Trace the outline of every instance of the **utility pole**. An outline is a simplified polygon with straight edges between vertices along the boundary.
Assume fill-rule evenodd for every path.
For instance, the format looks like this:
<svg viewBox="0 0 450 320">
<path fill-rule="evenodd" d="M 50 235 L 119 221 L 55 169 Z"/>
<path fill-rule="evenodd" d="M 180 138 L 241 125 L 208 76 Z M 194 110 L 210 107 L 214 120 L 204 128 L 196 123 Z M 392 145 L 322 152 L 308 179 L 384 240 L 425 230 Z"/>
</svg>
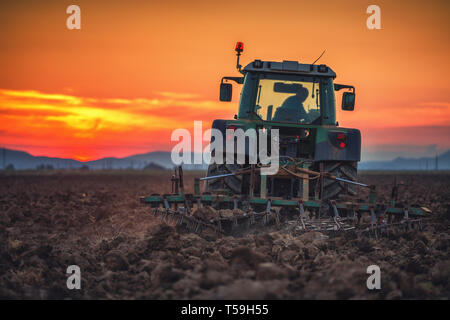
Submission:
<svg viewBox="0 0 450 320">
<path fill-rule="evenodd" d="M 7 169 L 6 168 L 6 148 L 2 148 L 2 152 L 3 166 L 3 170 Z"/>
<path fill-rule="evenodd" d="M 437 172 L 438 168 L 438 156 L 436 152 L 435 161 L 435 169 Z"/>
</svg>

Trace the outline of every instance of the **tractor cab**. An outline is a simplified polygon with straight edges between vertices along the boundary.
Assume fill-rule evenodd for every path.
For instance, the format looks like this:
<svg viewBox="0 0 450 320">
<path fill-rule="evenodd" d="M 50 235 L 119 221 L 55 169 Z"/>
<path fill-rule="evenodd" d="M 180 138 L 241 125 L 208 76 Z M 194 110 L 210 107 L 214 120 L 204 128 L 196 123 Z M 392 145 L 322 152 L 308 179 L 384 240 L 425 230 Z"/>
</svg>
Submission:
<svg viewBox="0 0 450 320">
<path fill-rule="evenodd" d="M 242 76 L 237 77 L 227 76 L 222 78 L 220 86 L 220 101 L 232 101 L 232 81 L 242 86 L 238 114 L 232 119 L 214 119 L 212 128 L 220 131 L 228 141 L 236 139 L 229 133 L 246 132 L 250 129 L 268 131 L 268 137 L 272 142 L 271 130 L 277 129 L 280 166 L 284 166 L 289 161 L 302 164 L 303 168 L 319 172 L 325 172 L 350 181 L 356 181 L 357 164 L 360 160 L 361 152 L 361 135 L 358 129 L 339 127 L 336 118 L 336 106 L 335 91 L 346 89 L 342 96 L 341 106 L 343 110 L 353 111 L 355 102 L 355 90 L 353 86 L 334 83 L 336 74 L 328 65 L 320 64 L 305 64 L 294 61 L 284 61 L 280 62 L 256 60 L 243 67 L 239 63 L 240 56 L 243 51 L 243 44 L 238 42 L 235 49 L 237 56 L 236 67 Z M 314 196 L 318 185 L 316 180 L 302 181 L 306 186 L 299 186 L 292 177 L 287 178 L 275 176 L 268 178 L 267 194 L 274 196 L 294 196 L 302 193 L 303 197 Z M 254 189 L 246 173 L 240 178 L 227 176 L 224 180 L 209 180 L 206 188 L 209 192 L 214 192 L 226 186 L 227 190 L 235 194 L 249 193 Z M 221 175 L 250 166 L 249 143 L 245 141 L 244 148 L 234 148 L 234 157 L 245 159 L 245 163 L 241 164 L 213 163 L 209 165 L 208 176 Z M 331 199 L 346 193 L 355 194 L 355 185 L 346 186 L 338 181 L 323 183 L 320 193 L 322 199 Z M 224 149 L 226 149 L 226 143 L 224 139 Z"/>
<path fill-rule="evenodd" d="M 354 87 L 345 85 L 334 84 L 335 72 L 326 65 L 302 64 L 295 61 L 287 61 L 279 62 L 255 60 L 242 69 L 238 59 L 243 49 L 243 43 L 237 43 L 236 50 L 238 58 L 237 67 L 238 71 L 242 73 L 244 77 L 222 77 L 220 96 L 220 101 L 232 101 L 232 84 L 227 82 L 232 81 L 243 85 L 237 119 L 245 119 L 308 125 L 336 125 L 335 90 L 347 88 L 353 92 L 344 92 L 342 103 L 342 110 L 353 110 L 355 98 Z"/>
</svg>

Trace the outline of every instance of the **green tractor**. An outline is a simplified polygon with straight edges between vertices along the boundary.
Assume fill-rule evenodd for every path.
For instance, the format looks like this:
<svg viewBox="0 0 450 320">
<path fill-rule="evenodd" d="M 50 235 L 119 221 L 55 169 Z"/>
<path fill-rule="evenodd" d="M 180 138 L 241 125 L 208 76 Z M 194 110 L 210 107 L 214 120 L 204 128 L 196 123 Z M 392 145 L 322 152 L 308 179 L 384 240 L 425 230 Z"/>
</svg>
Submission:
<svg viewBox="0 0 450 320">
<path fill-rule="evenodd" d="M 261 174 L 252 172 L 250 164 L 211 163 L 208 168 L 205 188 L 205 192 L 213 193 L 224 192 L 231 195 L 243 195 L 291 198 L 312 198 L 326 200 L 336 199 L 345 194 L 356 195 L 356 185 L 344 181 L 355 181 L 357 176 L 357 166 L 361 153 L 361 135 L 359 130 L 339 127 L 336 117 L 335 91 L 346 89 L 342 96 L 341 110 L 353 111 L 355 102 L 355 90 L 353 86 L 334 83 L 336 75 L 331 68 L 323 64 L 304 64 L 293 61 L 278 62 L 255 60 L 243 68 L 239 63 L 239 58 L 243 50 L 243 44 L 238 42 L 236 46 L 237 58 L 237 69 L 244 76 L 236 77 L 223 77 L 220 86 L 220 101 L 232 101 L 232 81 L 242 86 L 238 113 L 233 120 L 216 119 L 211 128 L 220 130 L 225 137 L 228 130 L 249 129 L 279 129 L 279 160 L 288 159 L 295 162 L 297 167 L 321 173 L 319 179 L 297 179 L 291 176 L 276 175 L 270 176 L 261 185 Z M 327 175 L 331 177 L 342 179 L 326 179 Z M 221 177 L 214 180 L 214 176 Z"/>
</svg>

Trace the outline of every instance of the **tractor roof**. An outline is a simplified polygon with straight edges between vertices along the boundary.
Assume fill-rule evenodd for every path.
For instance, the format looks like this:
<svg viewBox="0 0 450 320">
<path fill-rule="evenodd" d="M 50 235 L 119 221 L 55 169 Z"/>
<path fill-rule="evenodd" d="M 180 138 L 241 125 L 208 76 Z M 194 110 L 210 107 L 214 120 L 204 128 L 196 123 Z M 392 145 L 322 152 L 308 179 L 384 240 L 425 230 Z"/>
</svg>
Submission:
<svg viewBox="0 0 450 320">
<path fill-rule="evenodd" d="M 261 72 L 280 73 L 284 73 L 315 76 L 330 77 L 336 78 L 335 72 L 330 68 L 323 64 L 319 65 L 303 64 L 299 63 L 296 61 L 287 61 L 279 62 L 267 61 L 255 60 L 247 65 L 244 69 L 245 72 Z"/>
</svg>

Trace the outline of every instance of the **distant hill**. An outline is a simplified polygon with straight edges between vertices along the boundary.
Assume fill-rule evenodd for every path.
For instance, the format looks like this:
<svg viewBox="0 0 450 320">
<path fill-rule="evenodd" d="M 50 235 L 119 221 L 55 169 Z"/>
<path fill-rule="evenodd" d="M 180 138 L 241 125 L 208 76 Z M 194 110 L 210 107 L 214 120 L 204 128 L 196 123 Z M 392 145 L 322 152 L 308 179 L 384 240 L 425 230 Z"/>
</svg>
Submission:
<svg viewBox="0 0 450 320">
<path fill-rule="evenodd" d="M 41 156 L 33 156 L 26 152 L 22 151 L 0 148 L 0 169 L 12 164 L 16 170 L 20 170 L 35 169 L 39 166 L 51 166 L 55 169 L 79 169 L 87 166 L 90 170 L 123 169 L 143 169 L 147 166 L 151 166 L 154 170 L 163 169 L 171 169 L 175 166 L 172 161 L 170 152 L 160 151 L 134 155 L 122 158 L 115 158 L 111 157 L 90 161 L 83 162 L 71 159 L 45 157 Z M 361 170 L 435 170 L 435 157 L 409 158 L 400 157 L 390 161 L 375 161 L 361 162 L 358 167 Z M 438 170 L 450 170 L 450 150 L 438 156 Z M 207 170 L 207 164 L 196 165 L 190 164 L 182 166 L 184 170 Z"/>
<path fill-rule="evenodd" d="M 45 165 L 49 165 L 56 169 L 78 169 L 87 166 L 90 170 L 123 169 L 142 169 L 151 164 L 154 170 L 159 168 L 164 169 L 171 169 L 175 166 L 172 161 L 170 152 L 159 151 L 142 154 L 133 155 L 128 157 L 120 158 L 109 157 L 85 162 L 72 159 L 44 157 L 38 156 L 33 156 L 26 152 L 22 151 L 0 148 L 0 169 L 12 164 L 16 170 L 22 170 L 35 169 L 39 166 Z M 198 165 L 183 165 L 183 169 L 188 170 L 207 170 L 206 164 Z"/>
<path fill-rule="evenodd" d="M 363 170 L 435 170 L 436 166 L 436 158 L 432 157 L 410 158 L 399 157 L 395 159 L 390 161 L 373 161 L 363 162 L 359 164 L 358 169 Z M 450 150 L 440 155 L 437 159 L 437 166 L 438 170 L 450 170 Z"/>
<path fill-rule="evenodd" d="M 30 155 L 29 153 L 22 151 L 7 149 L 0 148 L 0 167 L 2 169 L 10 164 L 12 164 L 16 170 L 34 169 L 41 165 L 51 165 L 54 169 L 61 168 L 81 168 L 83 165 L 83 163 L 76 160 L 71 159 L 55 158 L 38 156 L 38 157 Z"/>
</svg>

